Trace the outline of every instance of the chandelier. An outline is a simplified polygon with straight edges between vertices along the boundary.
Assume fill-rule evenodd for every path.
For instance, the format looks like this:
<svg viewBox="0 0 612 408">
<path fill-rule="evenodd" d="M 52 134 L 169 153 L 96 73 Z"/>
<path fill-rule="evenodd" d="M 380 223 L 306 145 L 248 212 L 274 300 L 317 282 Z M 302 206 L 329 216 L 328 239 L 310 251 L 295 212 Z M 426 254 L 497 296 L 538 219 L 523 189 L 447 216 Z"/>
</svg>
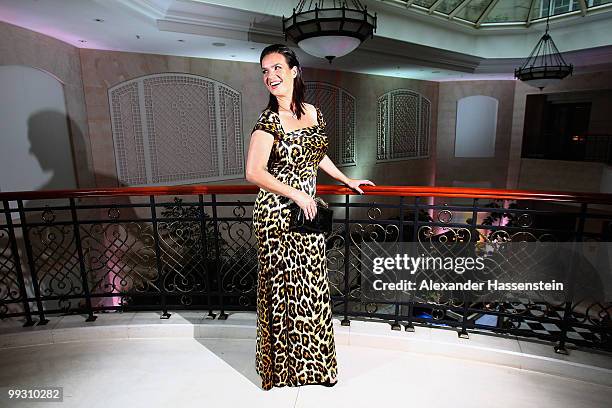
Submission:
<svg viewBox="0 0 612 408">
<path fill-rule="evenodd" d="M 331 63 L 334 58 L 343 56 L 353 51 L 364 41 L 369 37 L 373 37 L 373 33 L 376 29 L 376 12 L 373 16 L 367 12 L 367 7 L 362 6 L 360 0 L 352 0 L 353 8 L 347 8 L 346 1 L 326 0 L 309 1 L 308 9 L 304 10 L 306 0 L 299 0 L 296 9 L 294 7 L 292 17 L 283 18 L 283 32 L 285 36 L 285 42 L 289 36 L 304 52 L 317 57 L 325 58 Z M 325 3 L 330 4 L 325 8 Z"/>
<path fill-rule="evenodd" d="M 546 86 L 558 82 L 573 72 L 573 65 L 566 63 L 549 33 L 549 16 L 547 16 L 546 30 L 527 59 L 520 68 L 515 69 L 515 77 L 541 90 Z"/>
</svg>

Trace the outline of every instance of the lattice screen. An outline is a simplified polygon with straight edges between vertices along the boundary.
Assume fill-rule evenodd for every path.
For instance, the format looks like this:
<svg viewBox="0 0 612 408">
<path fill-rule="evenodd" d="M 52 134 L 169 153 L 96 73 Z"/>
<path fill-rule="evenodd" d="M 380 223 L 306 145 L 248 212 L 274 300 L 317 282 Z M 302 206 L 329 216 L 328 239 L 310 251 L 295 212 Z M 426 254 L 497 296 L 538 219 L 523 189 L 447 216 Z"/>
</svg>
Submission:
<svg viewBox="0 0 612 408">
<path fill-rule="evenodd" d="M 380 161 L 410 158 L 421 158 L 429 156 L 430 112 L 430 101 L 420 94 L 410 90 L 402 89 L 397 89 L 384 94 L 378 99 L 377 110 L 378 114 L 377 127 L 377 160 Z"/>
<path fill-rule="evenodd" d="M 356 120 L 355 122 L 355 98 L 345 90 L 327 83 L 312 81 L 306 81 L 306 101 L 320 108 L 327 124 L 326 130 L 329 140 L 329 145 L 327 154 L 337 167 L 342 166 L 355 165 L 355 149 L 354 145 Z"/>
<path fill-rule="evenodd" d="M 119 181 L 126 185 L 183 184 L 239 178 L 244 177 L 244 157 L 242 127 L 241 94 L 225 85 L 207 78 L 188 74 L 166 73 L 142 77 L 119 84 L 109 89 L 109 97 L 115 154 Z"/>
</svg>

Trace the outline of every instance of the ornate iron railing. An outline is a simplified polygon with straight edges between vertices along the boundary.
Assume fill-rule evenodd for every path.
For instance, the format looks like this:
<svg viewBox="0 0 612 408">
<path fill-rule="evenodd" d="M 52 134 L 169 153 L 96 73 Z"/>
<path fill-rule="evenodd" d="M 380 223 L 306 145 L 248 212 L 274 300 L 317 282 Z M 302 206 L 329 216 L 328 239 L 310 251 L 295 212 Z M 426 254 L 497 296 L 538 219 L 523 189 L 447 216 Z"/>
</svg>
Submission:
<svg viewBox="0 0 612 408">
<path fill-rule="evenodd" d="M 87 314 L 87 321 L 95 321 L 97 312 L 116 310 L 161 310 L 163 318 L 170 318 L 169 310 L 190 309 L 207 311 L 210 318 L 226 319 L 229 310 L 255 310 L 257 277 L 257 247 L 251 224 L 253 200 L 259 188 L 253 185 L 215 185 L 0 193 L 0 318 L 25 316 L 25 326 L 46 324 L 48 314 Z M 407 302 L 368 300 L 360 290 L 361 245 L 368 242 L 487 241 L 505 240 L 610 241 L 612 212 L 612 195 L 604 194 L 435 187 L 379 186 L 361 186 L 366 193 L 361 196 L 346 187 L 320 184 L 317 189 L 335 211 L 333 232 L 327 236 L 327 259 L 334 314 L 342 318 L 342 325 L 350 325 L 350 318 L 366 318 L 387 321 L 393 330 L 414 330 L 415 325 L 454 327 L 465 338 L 471 330 L 540 338 L 553 342 L 556 352 L 567 353 L 565 343 L 612 351 L 612 304 L 603 302 L 566 302 L 555 304 L 519 300 L 504 302 L 477 303 L 453 300 L 441 302 L 413 299 Z"/>
</svg>

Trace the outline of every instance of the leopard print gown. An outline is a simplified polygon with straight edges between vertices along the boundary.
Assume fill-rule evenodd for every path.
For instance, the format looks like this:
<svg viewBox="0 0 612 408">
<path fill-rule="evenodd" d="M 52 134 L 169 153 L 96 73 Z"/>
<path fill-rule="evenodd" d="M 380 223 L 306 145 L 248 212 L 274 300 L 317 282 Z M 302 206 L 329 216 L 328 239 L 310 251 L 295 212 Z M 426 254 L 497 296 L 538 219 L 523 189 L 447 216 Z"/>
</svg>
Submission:
<svg viewBox="0 0 612 408">
<path fill-rule="evenodd" d="M 337 366 L 329 287 L 327 278 L 326 243 L 324 234 L 305 234 L 288 231 L 290 199 L 260 188 L 253 208 L 253 229 L 257 238 L 258 256 L 256 359 L 256 370 L 262 380 L 262 389 L 268 390 L 275 386 L 297 386 L 335 380 L 337 372 Z M 321 111 L 317 108 L 318 124 L 288 132 L 284 131 L 277 113 L 267 109 L 261 115 L 253 130 L 262 130 L 274 135 L 274 142 L 267 165 L 268 171 L 280 181 L 315 196 L 318 165 L 325 155 L 328 147 L 328 138 L 325 133 L 325 124 Z"/>
</svg>

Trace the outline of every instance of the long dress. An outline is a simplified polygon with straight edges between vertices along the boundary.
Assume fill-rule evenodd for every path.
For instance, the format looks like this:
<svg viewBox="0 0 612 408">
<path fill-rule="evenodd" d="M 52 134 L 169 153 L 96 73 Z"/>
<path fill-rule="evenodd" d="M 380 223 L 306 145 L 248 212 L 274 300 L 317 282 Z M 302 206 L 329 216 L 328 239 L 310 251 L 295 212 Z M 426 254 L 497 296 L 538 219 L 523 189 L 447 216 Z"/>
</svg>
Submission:
<svg viewBox="0 0 612 408">
<path fill-rule="evenodd" d="M 268 390 L 275 386 L 297 386 L 335 380 L 337 373 L 337 365 L 325 250 L 325 234 L 288 232 L 290 198 L 260 188 L 253 208 L 253 229 L 257 239 L 258 253 L 256 357 L 256 370 L 262 381 L 262 389 Z M 326 154 L 328 143 L 322 112 L 317 108 L 318 124 L 285 133 L 278 114 L 268 109 L 262 112 L 253 130 L 263 130 L 275 136 L 267 166 L 268 171 L 280 181 L 303 191 L 314 197 L 316 193 L 316 177 L 319 164 Z"/>
</svg>

